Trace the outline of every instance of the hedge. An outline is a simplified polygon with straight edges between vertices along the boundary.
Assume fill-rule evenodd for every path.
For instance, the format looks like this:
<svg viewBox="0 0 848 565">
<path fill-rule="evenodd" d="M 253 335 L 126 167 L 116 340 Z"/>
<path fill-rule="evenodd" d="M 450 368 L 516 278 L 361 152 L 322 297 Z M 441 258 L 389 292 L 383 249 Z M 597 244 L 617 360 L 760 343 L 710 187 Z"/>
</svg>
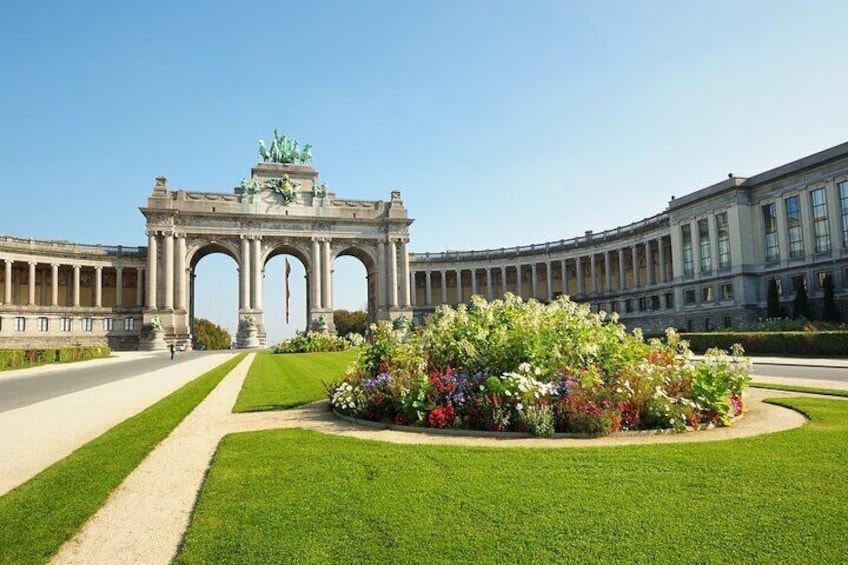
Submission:
<svg viewBox="0 0 848 565">
<path fill-rule="evenodd" d="M 701 353 L 712 347 L 728 350 L 735 343 L 741 344 L 747 354 L 809 355 L 814 356 L 848 356 L 848 331 L 798 332 L 726 332 L 686 333 L 680 334 L 683 339 L 689 341 L 691 349 L 696 352 Z"/>
<path fill-rule="evenodd" d="M 0 350 L 0 370 L 46 364 L 68 362 L 108 357 L 112 354 L 108 346 L 76 346 L 78 347 L 16 350 Z"/>
</svg>

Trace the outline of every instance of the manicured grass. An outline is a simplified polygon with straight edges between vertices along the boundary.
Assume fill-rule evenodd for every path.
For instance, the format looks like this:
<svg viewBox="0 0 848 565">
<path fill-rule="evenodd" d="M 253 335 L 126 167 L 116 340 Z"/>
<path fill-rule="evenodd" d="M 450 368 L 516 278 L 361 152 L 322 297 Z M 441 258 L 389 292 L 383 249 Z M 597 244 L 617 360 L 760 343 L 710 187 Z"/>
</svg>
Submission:
<svg viewBox="0 0 848 565">
<path fill-rule="evenodd" d="M 758 388 L 787 391 L 792 392 L 799 392 L 826 395 L 835 396 L 848 397 L 848 391 L 845 390 L 802 386 L 767 383 L 763 383 L 751 382 L 750 386 Z"/>
<path fill-rule="evenodd" d="M 796 398 L 779 401 L 812 416 L 812 422 L 799 429 L 747 439 L 691 444 L 562 449 L 519 449 L 408 445 L 364 441 L 301 430 L 280 430 L 230 435 L 221 443 L 176 563 L 448 563 L 845 563 L 848 559 L 845 495 L 848 484 L 848 403 L 828 399 Z"/>
<path fill-rule="evenodd" d="M 354 362 L 359 351 L 350 350 L 344 352 L 283 354 L 261 353 L 256 356 L 235 405 L 234 412 L 245 412 L 284 409 L 312 402 L 326 398 L 326 392 L 322 382 L 338 380 L 343 374 L 345 369 Z"/>
<path fill-rule="evenodd" d="M 0 498 L 0 563 L 9 564 L 44 563 L 103 505 L 109 495 L 139 464 L 209 393 L 245 355 L 240 355 L 190 382 L 142 412 L 118 425 Z"/>
</svg>

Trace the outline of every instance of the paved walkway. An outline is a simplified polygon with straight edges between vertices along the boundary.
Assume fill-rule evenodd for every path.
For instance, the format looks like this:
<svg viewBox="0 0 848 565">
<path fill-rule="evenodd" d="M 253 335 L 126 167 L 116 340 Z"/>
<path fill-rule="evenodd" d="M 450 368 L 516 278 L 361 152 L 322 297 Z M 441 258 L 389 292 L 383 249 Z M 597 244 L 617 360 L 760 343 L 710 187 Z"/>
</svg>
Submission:
<svg viewBox="0 0 848 565">
<path fill-rule="evenodd" d="M 100 435 L 117 424 L 136 414 L 198 376 L 217 366 L 235 354 L 227 353 L 200 357 L 142 375 L 89 388 L 0 413 L 0 495 L 4 494 Z M 17 377 L 56 371 L 57 367 L 44 366 L 15 372 Z M 119 370 L 119 359 L 106 359 L 89 362 L 100 364 L 111 364 Z M 85 363 L 63 366 L 64 370 L 83 371 Z"/>
<path fill-rule="evenodd" d="M 142 463 L 110 497 L 104 506 L 60 551 L 52 562 L 58 564 L 76 563 L 89 565 L 122 563 L 167 564 L 173 561 L 189 522 L 197 496 L 219 441 L 229 433 L 281 428 L 302 428 L 363 439 L 403 443 L 565 448 L 646 443 L 673 443 L 723 440 L 776 432 L 802 426 L 807 420 L 797 412 L 761 402 L 765 397 L 798 395 L 752 388 L 748 394 L 749 413 L 732 428 L 721 428 L 699 433 L 648 435 L 586 439 L 522 439 L 508 440 L 454 437 L 361 428 L 338 420 L 328 411 L 326 401 L 287 411 L 235 414 L 230 413 L 254 356 L 250 354 L 222 382 Z"/>
</svg>

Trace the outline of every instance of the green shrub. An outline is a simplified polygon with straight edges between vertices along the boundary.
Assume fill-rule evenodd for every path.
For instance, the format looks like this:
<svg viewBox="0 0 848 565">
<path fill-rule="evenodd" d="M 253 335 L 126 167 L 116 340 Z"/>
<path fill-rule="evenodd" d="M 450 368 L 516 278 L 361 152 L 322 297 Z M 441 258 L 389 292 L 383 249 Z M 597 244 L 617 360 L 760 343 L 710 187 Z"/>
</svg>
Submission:
<svg viewBox="0 0 848 565">
<path fill-rule="evenodd" d="M 107 357 L 112 354 L 109 346 L 75 346 L 67 348 L 52 348 L 17 350 L 0 350 L 0 370 L 60 362 L 69 362 Z"/>
<path fill-rule="evenodd" d="M 232 336 L 223 328 L 206 319 L 200 318 L 194 319 L 194 340 L 193 344 L 195 348 L 204 348 L 208 350 L 221 350 L 230 348 L 232 343 Z"/>
<path fill-rule="evenodd" d="M 738 343 L 744 348 L 747 354 L 810 355 L 822 356 L 826 355 L 845 356 L 848 351 L 848 331 L 823 331 L 819 332 L 801 331 L 785 332 L 718 332 L 681 334 L 682 338 L 688 341 L 693 351 L 702 352 L 712 348 L 729 349 L 733 344 Z"/>
<path fill-rule="evenodd" d="M 300 353 L 323 352 L 333 352 L 344 351 L 352 347 L 351 342 L 346 339 L 328 334 L 315 332 L 311 332 L 303 335 L 298 335 L 277 345 L 275 349 L 275 353 Z"/>
</svg>

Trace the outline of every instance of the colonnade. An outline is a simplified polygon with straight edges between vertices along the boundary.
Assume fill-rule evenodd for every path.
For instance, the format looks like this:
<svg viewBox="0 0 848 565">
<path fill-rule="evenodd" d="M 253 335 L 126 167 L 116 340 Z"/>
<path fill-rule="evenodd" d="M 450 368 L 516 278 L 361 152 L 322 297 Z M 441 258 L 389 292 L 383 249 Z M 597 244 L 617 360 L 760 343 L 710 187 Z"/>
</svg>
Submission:
<svg viewBox="0 0 848 565">
<path fill-rule="evenodd" d="M 4 265 L 3 274 L 4 291 L 2 295 L 3 306 L 79 307 L 133 307 L 142 306 L 144 302 L 144 293 L 142 284 L 136 284 L 135 303 L 124 304 L 124 271 L 131 269 L 135 272 L 137 281 L 142 281 L 145 268 L 110 264 L 91 265 L 83 262 L 59 263 L 51 259 L 22 261 L 7 258 L 3 260 Z M 115 296 L 112 304 L 104 304 L 104 271 L 114 275 Z M 60 300 L 60 270 L 70 270 L 68 285 L 71 290 L 66 300 Z M 83 305 L 81 291 L 83 275 L 92 277 L 90 302 Z M 16 290 L 26 286 L 26 295 L 23 299 Z M 48 278 L 47 267 L 49 267 L 49 296 L 44 296 Z M 38 295 L 37 290 L 40 285 L 43 290 L 42 296 Z M 16 284 L 14 275 L 16 270 L 20 274 Z M 41 278 L 41 285 L 37 283 Z M 26 280 L 24 284 L 24 273 Z"/>
<path fill-rule="evenodd" d="M 670 282 L 673 275 L 670 239 L 666 234 L 661 236 L 610 249 L 589 250 L 560 257 L 548 256 L 530 256 L 509 260 L 496 257 L 487 258 L 485 266 L 456 261 L 450 267 L 447 260 L 438 269 L 419 258 L 411 275 L 412 289 L 423 288 L 423 303 L 418 299 L 417 292 L 413 292 L 413 306 L 432 306 L 438 304 L 455 304 L 469 301 L 471 295 L 479 294 L 491 300 L 511 292 L 526 299 L 530 298 L 551 301 L 561 294 L 582 298 L 631 291 L 639 291 Z M 439 286 L 440 293 L 434 293 L 434 285 Z"/>
</svg>

